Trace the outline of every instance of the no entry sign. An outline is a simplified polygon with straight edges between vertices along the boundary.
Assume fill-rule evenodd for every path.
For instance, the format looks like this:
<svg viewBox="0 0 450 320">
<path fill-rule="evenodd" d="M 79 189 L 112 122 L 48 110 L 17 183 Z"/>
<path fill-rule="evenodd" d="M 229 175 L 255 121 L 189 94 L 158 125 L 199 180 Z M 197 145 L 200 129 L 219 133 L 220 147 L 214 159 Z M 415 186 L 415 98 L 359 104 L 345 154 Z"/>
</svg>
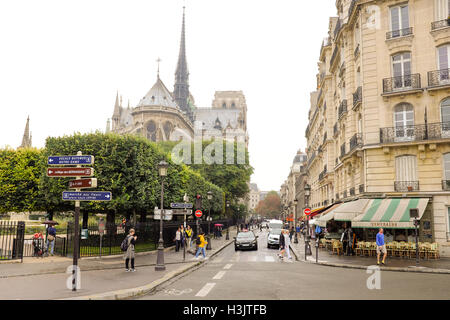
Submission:
<svg viewBox="0 0 450 320">
<path fill-rule="evenodd" d="M 311 214 L 311 209 L 310 208 L 306 208 L 305 210 L 304 208 L 304 214 L 308 216 Z"/>
<path fill-rule="evenodd" d="M 198 218 L 202 217 L 202 211 L 200 210 L 196 210 L 195 212 L 195 216 Z"/>
</svg>

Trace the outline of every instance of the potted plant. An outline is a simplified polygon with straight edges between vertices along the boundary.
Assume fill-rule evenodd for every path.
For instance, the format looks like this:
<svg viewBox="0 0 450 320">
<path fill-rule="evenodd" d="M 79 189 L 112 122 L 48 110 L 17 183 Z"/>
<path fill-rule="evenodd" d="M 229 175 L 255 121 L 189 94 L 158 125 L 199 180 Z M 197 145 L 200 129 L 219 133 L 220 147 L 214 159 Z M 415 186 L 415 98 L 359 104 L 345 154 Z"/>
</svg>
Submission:
<svg viewBox="0 0 450 320">
<path fill-rule="evenodd" d="M 413 189 L 413 187 L 412 186 L 408 186 L 407 188 L 410 193 Z"/>
</svg>

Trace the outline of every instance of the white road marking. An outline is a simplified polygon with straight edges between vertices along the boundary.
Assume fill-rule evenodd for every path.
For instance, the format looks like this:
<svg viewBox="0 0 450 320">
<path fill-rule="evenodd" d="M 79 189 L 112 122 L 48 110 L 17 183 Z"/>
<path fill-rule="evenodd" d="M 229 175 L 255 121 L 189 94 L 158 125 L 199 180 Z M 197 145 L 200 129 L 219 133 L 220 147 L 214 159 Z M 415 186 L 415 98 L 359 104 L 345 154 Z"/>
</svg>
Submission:
<svg viewBox="0 0 450 320">
<path fill-rule="evenodd" d="M 268 262 L 275 262 L 275 260 L 273 256 L 265 256 L 265 261 Z"/>
<path fill-rule="evenodd" d="M 225 265 L 223 269 L 226 269 L 227 270 L 231 268 L 233 264 L 228 264 L 226 265 Z"/>
<path fill-rule="evenodd" d="M 225 275 L 226 271 L 219 271 L 213 278 L 214 280 L 218 280 L 220 279 Z"/>
<path fill-rule="evenodd" d="M 256 262 L 258 257 L 256 256 L 250 256 L 248 260 L 248 261 L 252 262 Z"/>
<path fill-rule="evenodd" d="M 215 263 L 221 263 L 223 261 L 223 257 L 219 257 L 221 258 L 217 258 L 212 261 Z"/>
<path fill-rule="evenodd" d="M 198 297 L 205 297 L 212 289 L 216 284 L 217 283 L 208 283 L 195 295 Z"/>
</svg>

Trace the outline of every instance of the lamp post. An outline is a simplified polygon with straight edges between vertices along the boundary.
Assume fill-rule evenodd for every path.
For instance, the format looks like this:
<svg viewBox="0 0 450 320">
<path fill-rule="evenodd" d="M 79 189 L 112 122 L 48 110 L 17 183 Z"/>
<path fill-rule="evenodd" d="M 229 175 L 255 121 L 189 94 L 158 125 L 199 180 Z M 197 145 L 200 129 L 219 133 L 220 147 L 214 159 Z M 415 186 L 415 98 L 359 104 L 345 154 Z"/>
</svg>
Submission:
<svg viewBox="0 0 450 320">
<path fill-rule="evenodd" d="M 211 218 L 210 214 L 211 206 L 211 201 L 213 197 L 213 193 L 210 191 L 207 192 L 207 197 L 209 206 L 208 215 L 208 233 L 207 242 L 207 246 L 206 250 L 211 250 L 211 243 L 210 238 L 211 240 L 210 233 L 210 228 Z"/>
<path fill-rule="evenodd" d="M 294 199 L 294 222 L 295 234 L 294 243 L 297 244 L 298 244 L 298 240 L 297 227 L 297 208 L 298 200 L 296 199 Z"/>
<path fill-rule="evenodd" d="M 155 268 L 155 271 L 164 271 L 166 268 L 164 262 L 164 256 L 163 233 L 163 222 L 164 214 L 163 216 L 164 211 L 163 207 L 164 195 L 164 179 L 167 175 L 168 163 L 163 160 L 158 164 L 159 174 L 161 178 L 161 203 L 160 226 L 160 235 L 159 239 L 157 256 L 157 260 Z"/>
<path fill-rule="evenodd" d="M 230 226 L 228 222 L 227 225 L 226 241 L 227 240 L 229 240 L 229 230 Z M 226 203 L 227 211 L 229 211 L 228 209 L 230 204 L 228 200 Z"/>
<path fill-rule="evenodd" d="M 312 255 L 311 249 L 310 246 L 310 239 L 309 220 L 309 216 L 305 219 L 307 219 L 307 231 L 305 237 L 305 260 L 307 260 L 306 257 L 308 255 Z M 307 208 L 308 206 L 308 204 L 310 193 L 311 188 L 310 187 L 307 183 L 304 188 L 305 194 L 305 202 Z"/>
</svg>

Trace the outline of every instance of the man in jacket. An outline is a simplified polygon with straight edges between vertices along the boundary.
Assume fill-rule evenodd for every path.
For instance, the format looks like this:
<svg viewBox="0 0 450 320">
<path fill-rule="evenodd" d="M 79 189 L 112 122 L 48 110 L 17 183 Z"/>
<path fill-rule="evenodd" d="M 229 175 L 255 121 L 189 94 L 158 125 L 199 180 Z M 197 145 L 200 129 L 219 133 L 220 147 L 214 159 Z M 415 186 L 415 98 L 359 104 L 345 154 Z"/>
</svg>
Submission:
<svg viewBox="0 0 450 320">
<path fill-rule="evenodd" d="M 283 259 L 285 250 L 285 244 L 284 229 L 282 229 L 279 238 L 279 247 L 280 251 L 278 255 L 279 258 L 282 259 Z"/>
<path fill-rule="evenodd" d="M 195 259 L 198 259 L 200 252 L 203 254 L 203 258 L 206 259 L 207 259 L 206 255 L 205 248 L 208 242 L 206 241 L 204 235 L 206 234 L 202 231 L 201 231 L 199 236 L 198 237 L 200 241 L 200 245 L 199 243 L 198 248 L 196 255 L 195 254 Z"/>
<path fill-rule="evenodd" d="M 134 229 L 130 229 L 129 231 L 129 235 L 127 236 L 128 246 L 126 251 L 124 255 L 126 270 L 126 272 L 135 272 L 134 264 L 135 262 L 135 246 L 137 238 L 135 234 L 135 230 Z M 131 269 L 129 269 L 129 263 L 131 259 Z"/>
</svg>

